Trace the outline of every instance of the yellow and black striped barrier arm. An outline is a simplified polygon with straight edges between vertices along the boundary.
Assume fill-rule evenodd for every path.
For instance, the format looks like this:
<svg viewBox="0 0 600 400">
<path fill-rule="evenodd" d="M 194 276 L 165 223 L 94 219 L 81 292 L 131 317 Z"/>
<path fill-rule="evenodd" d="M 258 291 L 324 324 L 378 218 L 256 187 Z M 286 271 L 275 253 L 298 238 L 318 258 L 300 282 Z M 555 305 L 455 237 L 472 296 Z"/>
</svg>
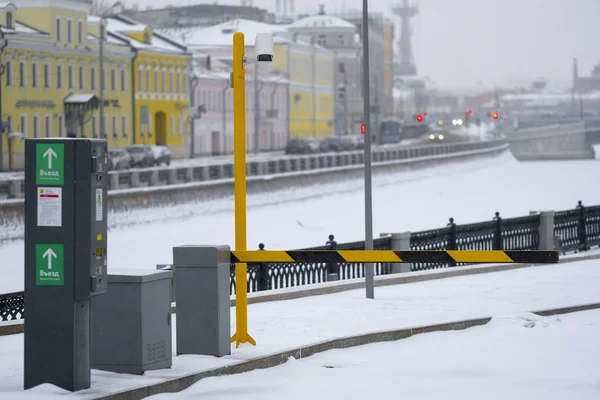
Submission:
<svg viewBox="0 0 600 400">
<path fill-rule="evenodd" d="M 369 263 L 557 263 L 559 259 L 559 251 L 502 251 L 498 250 L 486 251 L 461 251 L 457 250 L 435 251 L 403 251 L 381 250 L 308 250 L 279 251 L 275 250 L 256 250 L 254 251 L 231 251 L 231 262 L 236 263 Z"/>
</svg>

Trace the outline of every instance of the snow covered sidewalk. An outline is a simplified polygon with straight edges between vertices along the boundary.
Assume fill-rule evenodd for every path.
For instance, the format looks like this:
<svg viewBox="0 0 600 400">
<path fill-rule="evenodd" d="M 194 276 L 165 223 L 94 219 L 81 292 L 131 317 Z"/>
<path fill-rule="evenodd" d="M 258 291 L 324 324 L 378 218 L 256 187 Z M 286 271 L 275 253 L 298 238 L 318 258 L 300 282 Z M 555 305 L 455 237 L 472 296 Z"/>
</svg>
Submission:
<svg viewBox="0 0 600 400">
<path fill-rule="evenodd" d="M 292 359 L 281 366 L 228 376 L 208 378 L 179 393 L 150 396 L 148 400 L 232 399 L 238 393 L 246 400 L 303 400 L 308 399 L 351 400 L 399 398 L 427 400 L 448 399 L 472 400 L 541 399 L 547 400 L 560 399 L 597 400 L 599 396 L 598 375 L 600 368 L 600 347 L 596 344 L 600 333 L 600 309 L 558 316 L 542 317 L 532 314 L 525 314 L 495 318 L 486 325 L 463 331 L 436 332 L 394 342 L 371 344 L 343 350 L 330 350 L 299 361 Z"/>
<path fill-rule="evenodd" d="M 232 355 L 220 359 L 198 356 L 176 356 L 171 370 L 151 371 L 142 377 L 97 371 L 92 371 L 92 389 L 69 394 L 47 385 L 26 392 L 22 391 L 23 335 L 13 335 L 0 338 L 0 398 L 21 399 L 41 399 L 66 398 L 91 399 L 114 392 L 156 383 L 175 377 L 242 362 L 254 358 L 314 343 L 352 335 L 467 319 L 502 315 L 600 302 L 600 295 L 597 289 L 600 284 L 600 261 L 592 260 L 445 279 L 376 288 L 374 300 L 365 299 L 365 290 L 356 290 L 335 294 L 310 297 L 292 300 L 254 304 L 249 306 L 249 331 L 257 341 L 257 347 L 243 346 L 238 349 L 232 348 Z M 232 308 L 232 323 L 236 310 Z"/>
</svg>

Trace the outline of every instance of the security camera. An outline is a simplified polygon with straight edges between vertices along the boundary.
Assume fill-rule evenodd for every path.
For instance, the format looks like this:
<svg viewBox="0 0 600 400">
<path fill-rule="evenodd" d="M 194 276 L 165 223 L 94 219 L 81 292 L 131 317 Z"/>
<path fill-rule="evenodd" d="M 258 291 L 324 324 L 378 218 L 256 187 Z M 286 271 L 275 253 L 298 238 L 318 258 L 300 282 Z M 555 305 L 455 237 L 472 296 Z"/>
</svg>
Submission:
<svg viewBox="0 0 600 400">
<path fill-rule="evenodd" d="M 272 62 L 273 60 L 274 46 L 273 35 L 270 33 L 257 33 L 255 41 L 255 50 L 257 62 Z"/>
</svg>

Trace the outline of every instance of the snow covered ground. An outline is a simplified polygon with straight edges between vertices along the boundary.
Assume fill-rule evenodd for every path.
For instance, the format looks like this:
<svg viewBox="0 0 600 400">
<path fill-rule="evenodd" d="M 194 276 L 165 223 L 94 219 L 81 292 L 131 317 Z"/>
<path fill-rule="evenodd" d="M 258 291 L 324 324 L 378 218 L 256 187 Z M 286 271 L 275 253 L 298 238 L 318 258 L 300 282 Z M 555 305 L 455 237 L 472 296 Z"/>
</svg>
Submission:
<svg viewBox="0 0 600 400">
<path fill-rule="evenodd" d="M 473 318 L 506 316 L 531 311 L 600 302 L 600 295 L 597 289 L 600 285 L 600 261 L 595 260 L 452 278 L 376 288 L 374 300 L 366 299 L 364 290 L 356 290 L 333 294 L 283 301 L 254 304 L 249 306 L 249 333 L 257 340 L 257 346 L 243 345 L 236 349 L 233 345 L 231 355 L 218 359 L 202 356 L 179 356 L 174 358 L 173 367 L 169 370 L 147 372 L 143 377 L 92 370 L 92 389 L 69 395 L 47 384 L 26 392 L 22 390 L 23 358 L 23 334 L 0 337 L 0 398 L 14 400 L 49 400 L 62 398 L 87 399 L 114 391 L 158 382 L 173 377 L 227 365 L 309 344 L 346 336 Z M 531 384 L 539 384 L 540 372 L 530 370 L 544 367 L 564 350 L 572 351 L 577 343 L 586 343 L 584 336 L 576 336 L 581 329 L 574 329 L 571 338 L 557 345 L 553 342 L 544 342 L 536 337 L 535 341 L 546 346 L 547 357 L 536 357 L 542 350 L 523 347 L 520 343 L 513 350 L 507 345 L 498 349 L 497 353 L 483 346 L 485 342 L 494 343 L 496 324 L 490 330 L 478 329 L 481 338 L 472 335 L 475 349 L 456 359 L 459 364 L 445 365 L 450 356 L 440 352 L 424 354 L 418 368 L 429 368 L 430 376 L 445 382 L 454 375 L 455 379 L 469 379 L 469 371 L 480 371 L 480 376 L 470 376 L 485 381 L 496 377 L 495 386 L 519 377 L 531 380 Z M 455 345 L 447 342 L 469 332 L 460 332 L 446 340 L 444 335 L 425 336 L 416 340 L 430 340 L 432 351 L 438 346 L 465 349 L 469 340 L 462 339 Z M 588 356 L 597 363 L 599 359 L 592 350 L 597 347 L 595 343 L 588 349 L 577 348 L 572 355 L 586 361 Z M 563 376 L 549 374 L 547 378 L 559 380 L 571 373 L 570 359 L 564 359 Z M 496 361 L 496 369 L 472 369 L 487 362 Z M 393 357 L 409 367 L 409 358 L 400 356 L 400 349 Z M 235 308 L 231 308 L 232 332 L 235 332 Z M 351 363 L 371 365 L 371 372 L 377 370 L 366 360 Z M 544 329 L 543 324 L 527 331 L 533 335 L 536 329 Z M 587 364 L 590 374 L 599 369 Z M 584 390 L 588 381 L 581 381 L 579 388 Z M 416 344 L 414 352 L 428 346 Z M 589 323 L 599 319 L 592 313 Z M 311 381 L 298 376 L 309 387 Z M 403 351 L 411 351 L 412 345 L 406 345 Z M 242 394 L 234 390 L 230 394 L 237 397 Z M 337 373 L 335 369 L 321 373 Z M 495 395 L 493 389 L 485 395 Z M 262 385 L 274 384 L 263 380 Z M 581 398 L 576 395 L 562 398 Z M 348 363 L 339 362 L 332 365 L 343 365 Z M 512 368 L 515 375 L 507 375 Z M 507 388 L 517 390 L 510 383 Z M 312 397 L 321 398 L 316 392 Z M 422 386 L 429 383 L 421 380 Z M 369 372 L 366 377 L 374 378 Z"/>
<path fill-rule="evenodd" d="M 384 232 L 416 231 L 445 226 L 451 216 L 459 224 L 491 220 L 497 210 L 505 218 L 526 215 L 532 210 L 557 210 L 574 208 L 580 199 L 586 205 L 600 204 L 600 190 L 590 182 L 590 177 L 600 176 L 600 163 L 594 160 L 520 163 L 507 153 L 502 156 L 475 161 L 449 164 L 425 169 L 391 174 L 378 174 L 373 178 L 374 226 L 375 237 Z M 364 239 L 364 207 L 363 180 L 357 179 L 334 184 L 326 184 L 248 196 L 248 248 L 256 249 L 261 241 L 269 249 L 291 249 L 321 245 L 325 243 L 329 234 L 334 234 L 338 243 Z M 112 228 L 108 237 L 109 271 L 113 268 L 134 268 L 155 269 L 156 264 L 172 263 L 172 247 L 189 244 L 234 244 L 233 197 L 225 199 L 109 215 L 109 222 Z M 0 246 L 0 293 L 23 290 L 23 241 L 17 241 Z"/>
<path fill-rule="evenodd" d="M 600 347 L 596 344 L 600 333 L 600 310 L 593 310 L 558 316 L 542 317 L 529 313 L 497 317 L 486 325 L 463 331 L 436 332 L 394 342 L 371 344 L 343 350 L 332 350 L 301 360 L 291 359 L 282 366 L 234 375 L 208 378 L 179 393 L 150 396 L 147 400 L 189 400 L 203 398 L 218 400 L 241 396 L 246 400 L 299 400 L 324 398 L 331 400 L 406 398 L 425 400 L 450 399 L 471 400 L 542 399 L 546 400 L 559 399 L 595 400 L 599 399 L 598 371 L 600 367 Z"/>
</svg>

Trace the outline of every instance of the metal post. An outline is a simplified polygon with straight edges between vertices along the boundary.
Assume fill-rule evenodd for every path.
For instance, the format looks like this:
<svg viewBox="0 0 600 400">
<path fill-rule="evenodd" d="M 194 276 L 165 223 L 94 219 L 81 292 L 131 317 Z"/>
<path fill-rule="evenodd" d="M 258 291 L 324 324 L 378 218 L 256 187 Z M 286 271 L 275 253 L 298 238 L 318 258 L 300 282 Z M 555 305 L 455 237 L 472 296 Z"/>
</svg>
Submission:
<svg viewBox="0 0 600 400">
<path fill-rule="evenodd" d="M 364 144 L 364 170 L 365 192 L 365 250 L 373 250 L 373 233 L 372 210 L 371 154 L 371 138 L 370 111 L 370 95 L 369 50 L 368 27 L 368 0 L 363 0 L 363 13 L 362 17 L 363 39 L 363 60 L 364 110 L 365 139 Z M 366 298 L 374 299 L 374 263 L 364 263 L 365 272 Z"/>
<path fill-rule="evenodd" d="M 221 103 L 222 111 L 222 119 L 221 123 L 222 127 L 221 126 L 222 132 L 222 142 L 223 146 L 222 148 L 222 152 L 226 153 L 228 152 L 227 147 L 227 99 L 226 97 L 227 91 L 230 87 L 229 81 L 225 81 L 225 86 L 222 91 L 222 105 Z"/>
<path fill-rule="evenodd" d="M 259 84 L 259 75 L 258 71 L 259 65 L 257 62 L 254 66 L 254 81 L 253 85 L 254 89 L 254 138 L 253 153 L 258 155 L 259 149 L 259 137 L 260 115 Z"/>
<path fill-rule="evenodd" d="M 11 154 L 10 143 L 9 143 L 11 139 L 8 136 L 8 132 L 4 132 L 0 131 L 0 171 L 4 170 L 3 164 L 4 160 L 3 153 L 3 134 L 6 134 L 8 147 L 9 147 L 9 170 L 11 170 L 10 162 Z M 4 124 L 4 120 L 2 104 L 3 103 L 2 98 L 2 82 L 0 82 L 0 124 Z M 0 79 L 2 79 L 6 68 L 4 62 L 0 60 Z M 7 46 L 7 42 L 5 42 L 0 49 L 0 58 L 6 46 Z M 4 32 L 0 32 L 0 39 L 4 40 Z"/>
<path fill-rule="evenodd" d="M 246 131 L 245 74 L 244 65 L 245 61 L 244 50 L 244 35 L 240 31 L 233 34 L 233 80 L 234 106 L 233 110 L 234 130 L 234 203 L 235 225 L 235 249 L 243 251 L 247 250 L 246 227 Z M 236 348 L 242 343 L 248 342 L 256 346 L 255 340 L 248 334 L 247 307 L 247 266 L 243 263 L 236 263 L 235 271 L 236 281 L 236 332 L 231 338 L 231 342 L 236 342 Z"/>
<path fill-rule="evenodd" d="M 312 61 L 311 59 L 312 81 L 312 121 L 313 137 L 315 138 L 317 137 L 316 120 L 316 84 L 315 80 L 316 70 L 316 48 L 314 44 L 312 46 Z"/>
<path fill-rule="evenodd" d="M 348 121 L 349 121 L 348 114 L 348 88 L 347 71 L 346 66 L 345 66 L 343 82 L 344 84 L 344 101 L 343 105 L 344 109 L 344 125 L 345 135 L 349 135 L 350 133 L 350 129 Z"/>
<path fill-rule="evenodd" d="M 104 89 L 105 79 L 103 67 L 104 49 L 103 47 L 105 32 L 106 17 L 104 15 L 101 20 L 100 27 L 100 33 L 99 56 L 100 82 L 100 105 L 99 109 L 100 121 L 100 137 L 105 138 L 107 137 L 105 129 L 104 118 Z"/>
</svg>

